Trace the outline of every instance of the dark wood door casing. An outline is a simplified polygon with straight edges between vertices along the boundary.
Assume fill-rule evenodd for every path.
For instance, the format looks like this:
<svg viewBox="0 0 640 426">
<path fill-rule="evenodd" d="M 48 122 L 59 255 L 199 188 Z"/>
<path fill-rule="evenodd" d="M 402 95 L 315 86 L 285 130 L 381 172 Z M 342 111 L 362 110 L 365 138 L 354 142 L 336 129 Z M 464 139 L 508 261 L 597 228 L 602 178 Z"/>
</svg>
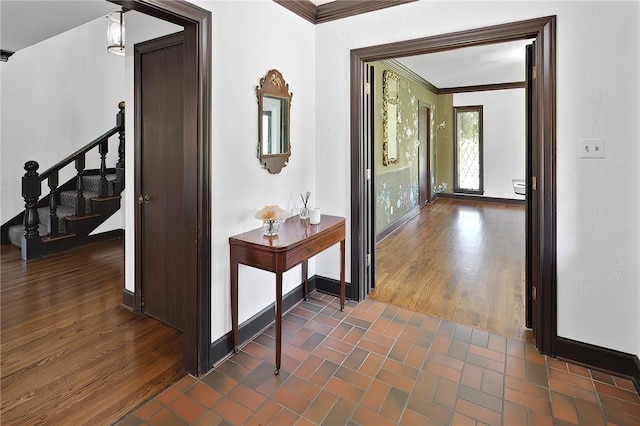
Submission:
<svg viewBox="0 0 640 426">
<path fill-rule="evenodd" d="M 136 227 L 138 237 L 136 241 L 137 275 L 139 279 L 136 296 L 139 301 L 140 311 L 179 330 L 184 331 L 184 300 L 183 273 L 187 259 L 174 254 L 184 252 L 184 215 L 183 108 L 183 33 L 178 33 L 135 45 L 134 61 L 136 117 L 139 117 L 139 136 L 136 140 L 136 160 L 140 167 L 136 169 L 136 193 L 139 197 Z"/>
<path fill-rule="evenodd" d="M 431 132 L 430 125 L 430 107 L 426 104 L 421 103 L 419 107 L 419 131 L 420 147 L 418 151 L 419 155 L 419 204 L 420 208 L 424 207 L 427 203 L 431 201 L 431 192 L 430 137 Z"/>
<path fill-rule="evenodd" d="M 557 318 L 556 295 L 557 288 L 556 231 L 556 169 L 555 165 L 556 111 L 555 99 L 556 95 L 555 81 L 556 67 L 555 54 L 556 32 L 556 16 L 550 16 L 534 19 L 387 44 L 356 49 L 352 50 L 350 56 L 351 76 L 350 81 L 351 117 L 351 280 L 354 300 L 366 299 L 367 286 L 363 278 L 367 261 L 364 246 L 366 228 L 363 215 L 364 205 L 367 201 L 366 170 L 363 153 L 368 152 L 362 134 L 362 103 L 364 88 L 362 74 L 366 63 L 380 60 L 413 55 L 433 53 L 466 47 L 529 39 L 536 39 L 536 71 L 538 102 L 535 126 L 541 132 L 533 148 L 538 154 L 536 167 L 538 171 L 536 199 L 539 203 L 538 231 L 533 237 L 538 240 L 539 259 L 531 258 L 539 264 L 531 267 L 540 272 L 539 284 L 537 291 L 539 322 L 536 338 L 537 347 L 544 354 L 555 356 L 557 338 Z"/>
</svg>

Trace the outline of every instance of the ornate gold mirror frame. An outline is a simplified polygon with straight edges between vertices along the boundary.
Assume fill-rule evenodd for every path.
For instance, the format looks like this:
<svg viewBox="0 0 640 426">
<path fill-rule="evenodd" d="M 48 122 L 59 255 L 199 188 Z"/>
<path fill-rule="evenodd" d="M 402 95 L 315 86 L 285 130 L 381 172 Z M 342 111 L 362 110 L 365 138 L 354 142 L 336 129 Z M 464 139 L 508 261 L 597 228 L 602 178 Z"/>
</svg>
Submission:
<svg viewBox="0 0 640 426">
<path fill-rule="evenodd" d="M 290 144 L 290 109 L 292 94 L 282 75 L 278 70 L 272 69 L 260 81 L 260 85 L 256 87 L 256 91 L 258 103 L 258 142 L 257 153 L 260 163 L 272 174 L 278 174 L 287 164 L 291 153 Z"/>
<path fill-rule="evenodd" d="M 383 73 L 383 163 L 385 166 L 391 164 L 398 163 L 399 159 L 398 148 L 398 135 L 399 109 L 398 100 L 399 96 L 400 76 L 396 73 L 386 69 Z"/>
</svg>

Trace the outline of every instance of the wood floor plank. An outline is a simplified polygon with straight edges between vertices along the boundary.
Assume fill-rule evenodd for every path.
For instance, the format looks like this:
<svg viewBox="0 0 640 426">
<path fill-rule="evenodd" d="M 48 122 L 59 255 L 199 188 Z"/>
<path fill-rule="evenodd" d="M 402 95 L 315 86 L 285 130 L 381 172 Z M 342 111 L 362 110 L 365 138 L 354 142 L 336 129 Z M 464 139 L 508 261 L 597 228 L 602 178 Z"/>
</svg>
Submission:
<svg viewBox="0 0 640 426">
<path fill-rule="evenodd" d="M 185 375 L 182 369 L 182 334 L 151 318 L 134 314 L 121 306 L 124 277 L 124 249 L 121 239 L 88 246 L 84 248 L 27 262 L 20 260 L 20 251 L 11 246 L 2 246 L 0 305 L 1 313 L 0 364 L 1 395 L 0 416 L 3 425 L 24 424 L 110 424 Z"/>
<path fill-rule="evenodd" d="M 419 312 L 466 324 L 509 337 L 525 338 L 524 319 L 525 250 L 525 212 L 523 206 L 447 199 L 440 199 L 423 208 L 418 215 L 378 243 L 376 261 L 376 288 L 371 294 L 372 298 Z"/>
</svg>

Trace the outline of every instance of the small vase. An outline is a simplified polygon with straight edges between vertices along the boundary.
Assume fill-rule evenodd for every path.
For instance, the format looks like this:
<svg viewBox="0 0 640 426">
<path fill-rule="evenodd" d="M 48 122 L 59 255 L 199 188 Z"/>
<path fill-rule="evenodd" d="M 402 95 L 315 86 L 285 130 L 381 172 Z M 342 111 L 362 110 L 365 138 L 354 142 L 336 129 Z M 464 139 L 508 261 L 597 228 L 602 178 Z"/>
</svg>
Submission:
<svg viewBox="0 0 640 426">
<path fill-rule="evenodd" d="M 303 225 L 308 225 L 310 220 L 310 213 L 309 209 L 305 206 L 300 210 L 300 214 L 299 216 L 301 221 Z"/>
<path fill-rule="evenodd" d="M 279 230 L 280 225 L 280 221 L 276 220 L 271 220 L 267 221 L 263 221 L 262 230 L 264 235 L 269 237 L 277 235 Z"/>
</svg>

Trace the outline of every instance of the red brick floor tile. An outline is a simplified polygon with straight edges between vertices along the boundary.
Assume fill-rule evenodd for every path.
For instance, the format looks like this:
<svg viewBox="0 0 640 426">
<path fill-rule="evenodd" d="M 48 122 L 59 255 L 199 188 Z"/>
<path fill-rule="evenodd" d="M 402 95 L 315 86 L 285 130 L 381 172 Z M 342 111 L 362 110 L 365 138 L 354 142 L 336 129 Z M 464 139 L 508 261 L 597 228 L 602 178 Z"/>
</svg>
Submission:
<svg viewBox="0 0 640 426">
<path fill-rule="evenodd" d="M 557 359 L 551 358 L 547 358 L 547 363 L 550 369 L 551 368 L 552 368 L 566 372 L 568 371 L 567 363 L 564 361 Z"/>
<path fill-rule="evenodd" d="M 353 349 L 354 349 L 354 345 L 345 342 L 331 337 L 327 337 L 322 344 L 322 345 L 332 349 L 346 355 L 350 354 Z"/>
<path fill-rule="evenodd" d="M 279 412 L 277 416 L 273 420 L 271 424 L 281 426 L 295 425 L 300 418 L 299 415 L 285 408 Z"/>
<path fill-rule="evenodd" d="M 317 424 L 303 417 L 300 417 L 295 424 L 295 426 L 314 426 Z"/>
<path fill-rule="evenodd" d="M 364 338 L 360 340 L 358 345 L 362 348 L 371 352 L 373 352 L 383 356 L 387 356 L 391 348 L 391 346 Z"/>
<path fill-rule="evenodd" d="M 581 387 L 587 389 L 593 388 L 593 382 L 589 379 L 581 376 L 566 372 L 558 371 L 560 370 L 551 369 L 549 372 L 549 379 L 555 379 Z"/>
<path fill-rule="evenodd" d="M 157 401 L 165 405 L 169 404 L 172 401 L 176 398 L 181 395 L 182 392 L 178 389 L 173 387 L 169 387 L 157 396 L 155 398 Z"/>
<path fill-rule="evenodd" d="M 337 364 L 341 364 L 346 358 L 346 354 L 340 352 L 328 347 L 323 344 L 321 344 L 314 350 L 314 354 L 326 360 L 333 362 Z"/>
<path fill-rule="evenodd" d="M 514 426 L 525 425 L 527 424 L 527 411 L 526 407 L 521 406 L 505 400 L 503 410 L 503 423 L 505 426 L 512 425 Z"/>
<path fill-rule="evenodd" d="M 476 422 L 475 420 L 460 413 L 455 412 L 454 415 L 452 422 L 452 426 L 476 426 Z"/>
<path fill-rule="evenodd" d="M 449 349 L 449 346 L 451 342 L 451 336 L 441 335 L 435 335 L 430 348 L 431 351 L 440 353 L 447 354 Z"/>
<path fill-rule="evenodd" d="M 502 421 L 502 417 L 500 413 L 469 401 L 462 398 L 458 398 L 455 411 L 462 414 L 490 425 L 501 425 Z"/>
<path fill-rule="evenodd" d="M 577 411 L 575 406 L 574 399 L 568 396 L 552 391 L 551 393 L 552 413 L 554 418 L 563 420 L 570 423 L 578 425 L 578 420 Z"/>
<path fill-rule="evenodd" d="M 538 412 L 545 414 L 551 414 L 550 403 L 547 401 L 542 400 L 528 394 L 509 388 L 505 388 L 505 395 L 504 399 L 513 403 L 524 406 Z"/>
<path fill-rule="evenodd" d="M 640 419 L 640 406 L 631 403 L 623 400 L 611 397 L 605 394 L 599 394 L 599 398 L 602 406 L 607 408 L 616 410 L 620 412 L 623 412 L 639 419 Z"/>
<path fill-rule="evenodd" d="M 381 415 L 395 422 L 399 421 L 405 408 L 407 402 L 409 397 L 409 394 L 400 390 L 396 388 L 391 388 L 388 394 L 379 411 Z"/>
<path fill-rule="evenodd" d="M 189 423 L 185 420 L 180 417 L 168 408 L 163 408 L 152 416 L 148 421 L 151 426 L 179 426 L 188 425 Z"/>
<path fill-rule="evenodd" d="M 605 418 L 606 418 L 609 424 L 624 426 L 637 426 L 639 423 L 639 419 L 621 411 L 620 411 L 606 407 L 604 407 Z"/>
<path fill-rule="evenodd" d="M 407 408 L 419 414 L 440 424 L 450 424 L 453 417 L 453 410 L 448 409 L 431 402 L 425 401 L 418 396 L 412 394 L 407 405 Z"/>
<path fill-rule="evenodd" d="M 424 370 L 429 371 L 441 377 L 443 377 L 455 382 L 459 382 L 460 380 L 461 374 L 460 370 L 453 368 L 445 366 L 439 363 L 433 361 L 427 360 L 424 366 Z"/>
<path fill-rule="evenodd" d="M 411 392 L 414 385 L 414 380 L 399 375 L 383 368 L 378 373 L 375 378 L 393 387 L 395 387 L 406 392 Z"/>
<path fill-rule="evenodd" d="M 204 384 L 199 382 L 197 383 L 188 390 L 185 393 L 190 397 L 197 401 L 204 406 L 208 408 L 213 406 L 217 401 L 223 397 L 221 393 Z"/>
<path fill-rule="evenodd" d="M 316 398 L 311 403 L 304 413 L 303 416 L 315 423 L 321 423 L 325 418 L 338 399 L 338 395 L 323 389 Z"/>
<path fill-rule="evenodd" d="M 502 411 L 503 400 L 501 399 L 478 390 L 462 385 L 461 385 L 458 392 L 459 398 L 461 398 L 474 403 L 481 406 L 497 412 L 501 413 Z"/>
<path fill-rule="evenodd" d="M 421 398 L 426 401 L 432 401 L 434 397 L 438 387 L 440 377 L 428 371 L 422 371 L 419 376 L 416 382 L 413 392 Z"/>
<path fill-rule="evenodd" d="M 335 373 L 334 376 L 363 390 L 366 390 L 372 382 L 372 378 L 363 374 L 362 374 L 341 366 Z"/>
<path fill-rule="evenodd" d="M 225 397 L 219 401 L 214 405 L 213 410 L 218 414 L 229 421 L 235 424 L 239 424 L 244 422 L 252 415 L 252 411 L 245 407 L 241 405 L 230 397 Z"/>
<path fill-rule="evenodd" d="M 433 402 L 444 407 L 451 409 L 455 408 L 456 401 L 458 397 L 459 391 L 459 387 L 458 383 L 448 380 L 444 378 L 439 378 L 438 385 L 436 391 L 433 397 Z"/>
<path fill-rule="evenodd" d="M 501 373 L 505 373 L 505 363 L 486 357 L 470 351 L 467 356 L 467 362 Z"/>
<path fill-rule="evenodd" d="M 294 373 L 296 376 L 306 380 L 310 378 L 324 361 L 323 359 L 317 356 L 312 354 L 296 369 Z"/>
<path fill-rule="evenodd" d="M 408 355 L 412 345 L 406 342 L 402 341 L 398 341 L 393 344 L 391 351 L 388 356 L 389 358 L 399 362 L 404 362 Z"/>
<path fill-rule="evenodd" d="M 469 347 L 469 343 L 461 340 L 456 339 L 452 339 L 448 350 L 447 355 L 458 360 L 465 361 L 468 353 Z M 432 352 L 432 354 L 439 353 L 437 352 Z"/>
<path fill-rule="evenodd" d="M 424 363 L 427 356 L 427 349 L 420 347 L 411 345 L 410 349 L 404 362 L 408 365 L 414 368 L 421 369 Z"/>
<path fill-rule="evenodd" d="M 257 410 L 266 400 L 265 396 L 244 385 L 240 383 L 233 388 L 229 394 L 229 396 L 239 403 L 245 406 L 253 411 Z"/>
<path fill-rule="evenodd" d="M 605 426 L 604 417 L 601 409 L 598 404 L 586 401 L 579 399 L 574 399 L 578 417 L 578 424 L 582 426 Z"/>
<path fill-rule="evenodd" d="M 397 424 L 396 422 L 384 417 L 380 414 L 360 405 L 355 411 L 351 419 L 351 420 L 360 425 L 376 425 L 384 426 L 382 425 L 392 426 Z"/>
<path fill-rule="evenodd" d="M 499 373 L 494 372 L 490 370 L 484 369 L 483 382 L 481 388 L 482 391 L 491 395 L 501 398 L 503 397 L 504 383 L 504 375 Z"/>
<path fill-rule="evenodd" d="M 464 361 L 454 358 L 450 356 L 433 352 L 435 353 L 430 353 L 427 357 L 427 361 L 432 361 L 454 369 L 458 371 L 462 371 L 464 365 Z"/>
<path fill-rule="evenodd" d="M 347 357 L 344 361 L 342 365 L 353 370 L 357 371 L 362 365 L 366 359 L 370 352 L 367 351 L 356 346 L 351 353 Z"/>
<path fill-rule="evenodd" d="M 343 339 L 344 341 L 354 345 L 358 344 L 362 338 L 365 332 L 365 330 L 359 327 L 352 327 L 351 329 Z"/>
<path fill-rule="evenodd" d="M 567 367 L 569 372 L 573 374 L 579 375 L 588 378 L 591 378 L 590 371 L 588 368 L 567 362 Z"/>
<path fill-rule="evenodd" d="M 546 357 L 538 352 L 534 345 L 530 344 L 525 344 L 525 354 L 527 362 L 529 362 L 544 366 L 546 366 Z"/>
<path fill-rule="evenodd" d="M 509 355 L 508 354 L 506 364 L 506 375 L 509 376 L 515 377 L 519 379 L 526 380 L 526 363 L 524 359 Z"/>
<path fill-rule="evenodd" d="M 383 356 L 373 353 L 369 353 L 369 354 L 361 366 L 358 370 L 358 372 L 371 377 L 375 377 L 378 373 L 385 359 Z"/>
<path fill-rule="evenodd" d="M 640 406 L 640 397 L 637 392 L 623 389 L 604 383 L 599 382 L 595 382 L 596 391 L 601 395 L 606 395 L 629 402 Z"/>
<path fill-rule="evenodd" d="M 382 368 L 406 378 L 414 380 L 418 377 L 419 370 L 399 362 L 392 359 L 387 358 L 382 364 Z"/>
<path fill-rule="evenodd" d="M 544 387 L 549 387 L 549 377 L 547 371 L 546 366 L 540 365 L 535 363 L 527 362 L 525 366 L 526 372 L 526 380 L 539 386 Z M 556 369 L 551 371 L 557 371 Z"/>
<path fill-rule="evenodd" d="M 479 346 L 484 348 L 488 348 L 489 341 L 489 337 L 490 333 L 486 331 L 473 328 L 470 343 L 474 345 Z M 503 351 L 500 352 L 503 353 Z"/>
<path fill-rule="evenodd" d="M 617 387 L 630 391 L 634 392 L 638 392 L 637 391 L 632 381 L 629 379 L 614 376 L 613 378 Z"/>
<path fill-rule="evenodd" d="M 400 424 L 404 426 L 413 426 L 417 425 L 424 426 L 437 426 L 442 425 L 434 420 L 428 418 L 409 409 L 405 409 L 402 419 L 400 420 Z"/>
<path fill-rule="evenodd" d="M 462 372 L 460 383 L 469 387 L 476 389 L 481 389 L 482 383 L 483 374 L 484 368 L 469 363 L 465 363 Z"/>
<path fill-rule="evenodd" d="M 173 387 L 180 391 L 183 391 L 189 388 L 198 381 L 197 380 L 197 379 L 191 375 L 187 375 L 181 379 L 176 383 L 171 387 Z"/>
<path fill-rule="evenodd" d="M 455 339 L 462 340 L 468 342 L 470 342 L 473 329 L 467 325 L 457 324 L 453 336 Z"/>
<path fill-rule="evenodd" d="M 361 405 L 365 406 L 377 412 L 380 408 L 387 397 L 388 394 L 391 389 L 391 386 L 385 383 L 381 382 L 377 380 L 373 380 L 369 388 L 363 396 L 361 401 Z"/>
<path fill-rule="evenodd" d="M 557 379 L 550 379 L 550 390 L 562 393 L 566 395 L 573 396 L 574 398 L 583 400 L 594 403 L 598 404 L 598 397 L 594 389 L 585 389 L 575 385 L 569 383 L 563 382 Z"/>
<path fill-rule="evenodd" d="M 142 419 L 148 419 L 160 410 L 163 406 L 161 403 L 155 400 L 151 400 L 146 404 L 141 407 L 135 411 L 135 414 Z"/>
<path fill-rule="evenodd" d="M 549 401 L 549 390 L 526 381 L 521 380 L 510 376 L 505 376 L 505 387 L 516 390 L 520 392 L 528 395 L 532 397 L 546 401 Z"/>
<path fill-rule="evenodd" d="M 316 370 L 312 375 L 309 380 L 311 382 L 319 386 L 324 386 L 329 380 L 337 369 L 338 368 L 338 364 L 325 360 Z"/>
<path fill-rule="evenodd" d="M 294 375 L 291 375 L 284 384 L 285 387 L 309 400 L 313 400 L 320 392 L 322 388 L 308 381 L 301 379 Z"/>
<path fill-rule="evenodd" d="M 591 370 L 591 375 L 594 381 L 596 381 L 604 383 L 611 385 L 615 385 L 614 379 L 612 375 L 595 370 Z"/>
<path fill-rule="evenodd" d="M 553 426 L 554 424 L 553 419 L 550 415 L 534 411 L 529 411 L 528 416 L 528 426 Z"/>
<path fill-rule="evenodd" d="M 361 389 L 348 382 L 336 377 L 331 377 L 325 387 L 326 389 L 330 391 L 343 398 L 345 398 L 355 403 L 359 402 L 364 394 L 364 390 Z"/>
<path fill-rule="evenodd" d="M 328 413 L 324 421 L 324 424 L 329 425 L 337 425 L 346 424 L 351 417 L 357 405 L 357 404 L 347 399 L 343 398 L 339 398 Z"/>
<path fill-rule="evenodd" d="M 198 418 L 196 422 L 192 423 L 195 426 L 206 426 L 217 425 L 223 422 L 222 417 L 212 411 L 207 410 L 203 415 Z"/>
<path fill-rule="evenodd" d="M 507 340 L 505 337 L 501 336 L 491 333 L 489 337 L 488 349 L 504 353 L 506 352 L 506 344 Z"/>
<path fill-rule="evenodd" d="M 225 362 L 218 366 L 216 370 L 220 373 L 232 378 L 237 381 L 242 381 L 251 371 L 250 369 L 238 364 L 234 362 Z"/>
<path fill-rule="evenodd" d="M 507 342 L 507 354 L 512 356 L 524 359 L 525 355 L 524 343 L 520 340 L 513 339 L 508 337 Z"/>
<path fill-rule="evenodd" d="M 267 400 L 247 421 L 247 425 L 265 425 L 270 423 L 284 407 L 270 400 Z"/>
<path fill-rule="evenodd" d="M 206 408 L 193 399 L 183 394 L 172 401 L 168 406 L 174 412 L 189 423 L 195 422 L 206 410 Z"/>
<path fill-rule="evenodd" d="M 242 350 L 253 356 L 258 357 L 264 360 L 268 359 L 272 359 L 274 355 L 273 356 L 274 351 L 267 347 L 261 345 L 252 341 L 243 347 Z"/>
<path fill-rule="evenodd" d="M 331 337 L 342 340 L 351 330 L 353 327 L 352 325 L 344 323 L 340 323 L 340 324 L 336 326 L 332 332 L 330 334 Z"/>
</svg>

